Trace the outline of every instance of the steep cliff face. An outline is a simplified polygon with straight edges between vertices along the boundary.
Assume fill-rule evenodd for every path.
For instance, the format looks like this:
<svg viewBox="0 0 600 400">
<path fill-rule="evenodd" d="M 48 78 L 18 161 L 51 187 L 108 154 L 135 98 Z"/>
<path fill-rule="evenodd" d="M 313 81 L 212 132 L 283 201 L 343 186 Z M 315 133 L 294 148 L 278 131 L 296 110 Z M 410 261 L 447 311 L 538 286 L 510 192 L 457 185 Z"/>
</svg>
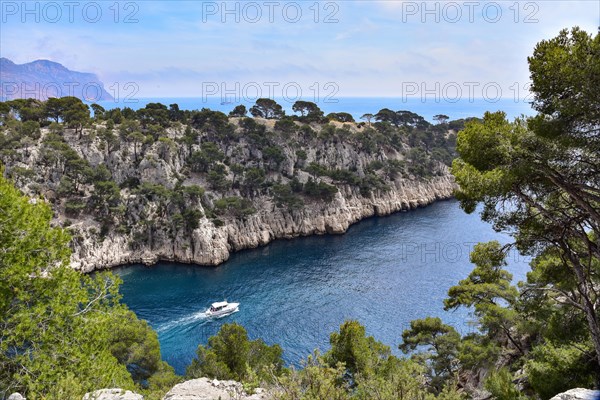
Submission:
<svg viewBox="0 0 600 400">
<path fill-rule="evenodd" d="M 434 157 L 435 151 L 419 149 L 422 145 L 415 137 L 386 126 L 385 135 L 371 128 L 354 124 L 309 125 L 291 121 L 283 128 L 270 120 L 226 118 L 216 124 L 217 114 L 206 112 L 189 125 L 174 123 L 167 127 L 128 121 L 116 126 L 103 122 L 80 133 L 54 125 L 15 140 L 10 127 L 4 127 L 4 141 L 12 147 L 1 154 L 7 173 L 26 194 L 46 198 L 54 206 L 56 223 L 68 227 L 73 234 L 72 267 L 85 272 L 131 263 L 151 264 L 165 260 L 216 266 L 228 259 L 232 252 L 264 245 L 275 239 L 318 234 L 341 234 L 352 224 L 364 218 L 407 210 L 451 197 L 455 185 L 446 165 Z M 449 133 L 441 132 L 439 140 L 444 141 Z"/>
<path fill-rule="evenodd" d="M 451 198 L 455 185 L 451 176 L 434 177 L 430 182 L 399 182 L 389 191 L 372 195 L 368 198 L 363 197 L 354 190 L 338 193 L 333 201 L 327 204 L 316 204 L 298 211 L 290 211 L 276 207 L 269 198 L 258 199 L 259 209 L 257 213 L 243 220 L 230 220 L 226 225 L 218 227 L 206 220 L 189 235 L 181 235 L 172 240 L 164 231 L 155 233 L 152 242 L 147 242 L 133 250 L 130 245 L 131 237 L 112 232 L 101 241 L 87 231 L 76 242 L 72 259 L 72 266 L 85 272 L 131 263 L 153 264 L 160 260 L 166 260 L 205 265 L 217 265 L 227 260 L 232 252 L 264 245 L 278 238 L 291 238 L 316 234 L 340 234 L 345 232 L 351 224 L 372 216 L 382 216 L 427 205 L 437 200 Z"/>
</svg>

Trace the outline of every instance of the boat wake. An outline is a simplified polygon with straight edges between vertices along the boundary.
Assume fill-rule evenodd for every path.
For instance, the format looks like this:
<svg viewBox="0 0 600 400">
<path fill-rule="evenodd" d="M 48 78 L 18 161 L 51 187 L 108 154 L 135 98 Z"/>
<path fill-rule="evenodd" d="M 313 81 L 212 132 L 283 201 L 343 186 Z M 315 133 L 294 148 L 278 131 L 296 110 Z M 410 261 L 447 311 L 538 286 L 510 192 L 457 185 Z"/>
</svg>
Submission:
<svg viewBox="0 0 600 400">
<path fill-rule="evenodd" d="M 157 327 L 156 330 L 158 333 L 165 332 L 177 327 L 182 328 L 186 326 L 190 325 L 198 321 L 207 320 L 208 318 L 204 311 L 199 311 L 201 312 L 196 312 L 192 314 L 172 321 L 167 322 Z"/>
<path fill-rule="evenodd" d="M 238 306 L 239 303 L 229 303 L 224 302 L 222 303 L 213 303 L 210 310 L 204 311 L 199 311 L 183 317 L 170 321 L 168 321 L 160 325 L 155 328 L 158 333 L 163 333 L 168 332 L 168 336 L 178 332 L 186 332 L 194 328 L 199 324 L 202 324 L 213 319 L 221 319 L 239 311 Z M 227 309 L 228 306 L 231 309 Z M 219 314 L 215 314 L 216 311 Z"/>
</svg>

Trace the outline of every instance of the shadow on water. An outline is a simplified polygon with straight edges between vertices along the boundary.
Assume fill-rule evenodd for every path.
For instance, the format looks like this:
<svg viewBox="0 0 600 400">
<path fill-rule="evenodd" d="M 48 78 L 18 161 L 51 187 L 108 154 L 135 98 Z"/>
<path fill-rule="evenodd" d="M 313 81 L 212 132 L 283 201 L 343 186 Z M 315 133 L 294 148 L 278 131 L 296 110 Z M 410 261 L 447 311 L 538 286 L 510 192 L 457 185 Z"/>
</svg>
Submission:
<svg viewBox="0 0 600 400">
<path fill-rule="evenodd" d="M 465 310 L 448 313 L 443 311 L 443 301 L 449 288 L 470 273 L 469 252 L 475 243 L 494 239 L 507 243 L 508 237 L 495 232 L 476 215 L 465 215 L 455 200 L 436 203 L 428 207 L 386 217 L 368 219 L 352 226 L 345 235 L 304 237 L 291 240 L 279 240 L 261 248 L 237 252 L 227 262 L 216 268 L 170 263 L 162 263 L 150 268 L 138 265 L 119 268 L 115 271 L 122 276 L 124 283 L 121 289 L 125 303 L 158 332 L 163 357 L 182 374 L 193 357 L 198 344 L 204 344 L 225 323 L 235 322 L 245 326 L 251 338 L 261 338 L 270 344 L 277 343 L 283 347 L 286 361 L 295 365 L 315 348 L 328 349 L 328 337 L 345 319 L 356 319 L 366 326 L 367 332 L 391 347 L 396 354 L 402 331 L 408 327 L 411 320 L 429 315 L 438 316 L 464 334 L 475 330 L 471 318 Z M 220 319 L 206 319 L 203 314 L 210 303 L 225 299 L 241 303 L 239 312 Z M 509 268 L 516 280 L 523 279 L 528 268 L 527 260 L 515 253 L 509 256 Z"/>
</svg>

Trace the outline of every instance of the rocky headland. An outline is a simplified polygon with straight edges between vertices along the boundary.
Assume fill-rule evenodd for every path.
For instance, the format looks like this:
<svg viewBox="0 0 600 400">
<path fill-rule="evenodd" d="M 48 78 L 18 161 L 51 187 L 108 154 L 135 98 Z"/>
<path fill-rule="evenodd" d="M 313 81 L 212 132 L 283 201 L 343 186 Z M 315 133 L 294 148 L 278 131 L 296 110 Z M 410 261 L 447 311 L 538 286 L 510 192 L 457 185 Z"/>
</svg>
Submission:
<svg viewBox="0 0 600 400">
<path fill-rule="evenodd" d="M 73 71 L 56 62 L 45 60 L 37 60 L 22 64 L 16 64 L 3 56 L 0 60 L 0 99 L 5 100 L 33 98 L 42 101 L 52 97 L 73 96 L 83 100 L 96 101 L 108 101 L 113 100 L 113 96 L 107 92 L 103 84 L 95 74 L 91 73 Z"/>
<path fill-rule="evenodd" d="M 371 126 L 352 122 L 304 123 L 288 119 L 236 118 L 206 109 L 189 115 L 186 121 L 160 121 L 106 116 L 79 130 L 55 123 L 25 128 L 14 121 L 3 126 L 5 147 L 0 156 L 6 172 L 27 195 L 49 200 L 55 212 L 55 223 L 69 228 L 72 233 L 72 267 L 85 272 L 133 263 L 151 264 L 164 260 L 205 265 L 217 265 L 227 260 L 232 252 L 264 245 L 276 239 L 319 234 L 341 234 L 360 219 L 408 210 L 451 197 L 455 184 L 447 165 L 453 150 L 454 130 L 442 127 L 396 127 L 388 123 Z"/>
</svg>

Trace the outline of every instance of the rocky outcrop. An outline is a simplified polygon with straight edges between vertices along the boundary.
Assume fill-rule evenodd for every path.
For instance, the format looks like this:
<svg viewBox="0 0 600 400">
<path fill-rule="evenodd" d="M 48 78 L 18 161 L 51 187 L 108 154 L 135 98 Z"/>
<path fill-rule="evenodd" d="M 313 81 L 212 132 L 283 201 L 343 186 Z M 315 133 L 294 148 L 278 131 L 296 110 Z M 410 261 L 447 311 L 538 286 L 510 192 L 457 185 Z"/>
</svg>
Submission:
<svg viewBox="0 0 600 400">
<path fill-rule="evenodd" d="M 265 245 L 276 239 L 311 235 L 334 234 L 344 233 L 350 225 L 368 217 L 388 215 L 395 212 L 408 210 L 427 205 L 437 200 L 451 198 L 455 185 L 453 179 L 449 176 L 435 177 L 430 182 L 398 182 L 390 191 L 373 193 L 371 197 L 363 197 L 355 190 L 349 189 L 339 192 L 333 201 L 327 204 L 316 203 L 297 211 L 290 211 L 275 206 L 269 198 L 262 198 L 255 202 L 258 207 L 258 213 L 244 219 L 232 219 L 223 226 L 217 227 L 206 219 L 201 220 L 199 227 L 188 236 L 178 236 L 173 239 L 165 233 L 155 232 L 152 240 L 132 249 L 130 245 L 131 237 L 111 232 L 101 241 L 88 231 L 78 239 L 72 258 L 72 264 L 75 268 L 85 272 L 131 263 L 153 264 L 161 260 L 208 265 L 217 265 L 227 260 L 232 252 Z"/>
<path fill-rule="evenodd" d="M 232 380 L 224 381 L 220 381 L 215 379 L 211 380 L 207 378 L 201 378 L 183 382 L 173 387 L 163 398 L 163 400 L 265 400 L 269 398 L 267 391 L 261 388 L 254 389 L 252 393 L 247 393 L 244 389 L 241 383 Z M 98 390 L 91 393 L 87 393 L 82 400 L 144 400 L 143 396 L 139 394 L 121 389 L 114 388 Z M 22 397 L 10 397 L 9 400 L 26 400 Z"/>
<path fill-rule="evenodd" d="M 126 390 L 115 388 L 110 389 L 104 389 L 95 391 L 84 395 L 83 400 L 143 400 L 144 398 L 142 395 Z"/>
<path fill-rule="evenodd" d="M 565 392 L 557 395 L 550 399 L 551 400 L 600 400 L 600 390 L 593 390 L 578 388 L 575 389 L 572 389 Z"/>
<path fill-rule="evenodd" d="M 266 393 L 262 388 L 255 389 L 253 394 L 247 394 L 243 389 L 242 385 L 235 381 L 228 381 L 210 380 L 207 378 L 201 378 L 184 382 L 175 386 L 165 396 L 163 400 L 234 400 L 265 400 L 268 398 Z"/>
</svg>

